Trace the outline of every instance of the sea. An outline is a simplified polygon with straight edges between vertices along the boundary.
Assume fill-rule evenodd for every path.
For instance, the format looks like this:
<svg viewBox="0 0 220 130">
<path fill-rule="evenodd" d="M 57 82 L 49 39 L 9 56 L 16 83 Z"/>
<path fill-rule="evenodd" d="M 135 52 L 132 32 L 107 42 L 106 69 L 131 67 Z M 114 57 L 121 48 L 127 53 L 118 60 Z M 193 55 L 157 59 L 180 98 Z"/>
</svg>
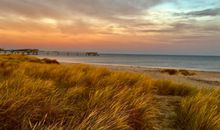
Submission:
<svg viewBox="0 0 220 130">
<path fill-rule="evenodd" d="M 220 72 L 220 56 L 192 56 L 186 55 L 188 56 L 180 55 L 150 55 L 130 54 L 101 54 L 98 56 L 59 56 L 39 55 L 40 58 L 49 58 L 58 60 L 59 62 L 72 63 L 76 63 L 97 64 L 104 65 L 125 66 L 144 67 L 149 68 L 163 68 L 184 69 L 194 70 L 205 71 L 215 71 Z"/>
</svg>

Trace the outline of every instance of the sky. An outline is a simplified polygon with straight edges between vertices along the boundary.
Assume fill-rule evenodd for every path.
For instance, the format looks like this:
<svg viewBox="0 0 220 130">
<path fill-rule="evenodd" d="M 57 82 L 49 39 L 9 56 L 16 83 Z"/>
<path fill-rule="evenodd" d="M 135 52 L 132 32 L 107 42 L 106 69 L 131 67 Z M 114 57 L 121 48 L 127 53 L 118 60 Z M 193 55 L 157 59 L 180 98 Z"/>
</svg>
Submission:
<svg viewBox="0 0 220 130">
<path fill-rule="evenodd" d="M 220 55 L 220 0 L 0 0 L 0 48 L 36 48 L 46 50 L 90 51 L 94 51 L 110 53 L 131 53 L 154 54 L 176 54 L 215 55 Z"/>
</svg>

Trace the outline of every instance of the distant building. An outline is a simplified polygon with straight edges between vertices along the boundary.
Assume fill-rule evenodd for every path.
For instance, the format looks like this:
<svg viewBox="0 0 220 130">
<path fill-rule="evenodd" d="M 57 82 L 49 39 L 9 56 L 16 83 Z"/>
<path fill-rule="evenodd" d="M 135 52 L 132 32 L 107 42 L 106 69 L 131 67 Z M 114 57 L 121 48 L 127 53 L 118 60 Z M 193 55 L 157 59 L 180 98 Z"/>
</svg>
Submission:
<svg viewBox="0 0 220 130">
<path fill-rule="evenodd" d="M 86 52 L 86 56 L 98 56 L 100 55 L 96 52 Z"/>
</svg>

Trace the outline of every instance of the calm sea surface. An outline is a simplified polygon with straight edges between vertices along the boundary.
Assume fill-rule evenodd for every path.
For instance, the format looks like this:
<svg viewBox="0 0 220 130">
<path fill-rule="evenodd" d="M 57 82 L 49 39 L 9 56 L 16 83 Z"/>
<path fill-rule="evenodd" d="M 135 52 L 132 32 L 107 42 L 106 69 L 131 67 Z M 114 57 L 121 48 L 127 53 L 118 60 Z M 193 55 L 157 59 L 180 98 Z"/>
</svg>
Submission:
<svg viewBox="0 0 220 130">
<path fill-rule="evenodd" d="M 118 65 L 135 66 L 143 67 L 156 68 L 170 68 L 191 69 L 195 70 L 214 71 L 220 71 L 220 56 L 180 56 L 160 55 L 138 55 L 118 54 L 100 54 L 100 56 L 93 57 L 91 56 L 73 56 L 69 57 L 65 56 L 38 56 L 44 58 L 45 57 L 49 58 L 56 59 L 61 62 L 76 63 L 81 63 L 100 64 Z"/>
</svg>

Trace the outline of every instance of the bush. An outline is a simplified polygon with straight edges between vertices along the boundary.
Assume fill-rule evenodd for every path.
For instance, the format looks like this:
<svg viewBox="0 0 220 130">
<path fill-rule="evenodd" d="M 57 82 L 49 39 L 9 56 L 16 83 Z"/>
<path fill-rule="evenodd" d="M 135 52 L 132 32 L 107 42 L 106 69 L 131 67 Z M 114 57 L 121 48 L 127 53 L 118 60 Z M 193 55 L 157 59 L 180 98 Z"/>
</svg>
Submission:
<svg viewBox="0 0 220 130">
<path fill-rule="evenodd" d="M 188 71 L 189 70 L 183 70 L 169 69 L 163 69 L 159 72 L 164 73 L 166 73 L 170 75 L 176 75 L 180 73 L 181 74 L 185 76 L 191 76 L 196 75 L 196 73 Z"/>
<path fill-rule="evenodd" d="M 185 76 L 192 76 L 196 74 L 196 73 L 188 71 L 189 70 L 179 70 L 180 73 Z"/>
<path fill-rule="evenodd" d="M 41 60 L 43 61 L 41 62 L 48 64 L 58 64 L 60 63 L 56 60 L 53 60 L 45 58 Z"/>
<path fill-rule="evenodd" d="M 170 75 L 177 75 L 178 74 L 178 70 L 172 69 L 164 69 L 160 71 L 162 72 L 160 73 L 168 73 Z"/>
</svg>

